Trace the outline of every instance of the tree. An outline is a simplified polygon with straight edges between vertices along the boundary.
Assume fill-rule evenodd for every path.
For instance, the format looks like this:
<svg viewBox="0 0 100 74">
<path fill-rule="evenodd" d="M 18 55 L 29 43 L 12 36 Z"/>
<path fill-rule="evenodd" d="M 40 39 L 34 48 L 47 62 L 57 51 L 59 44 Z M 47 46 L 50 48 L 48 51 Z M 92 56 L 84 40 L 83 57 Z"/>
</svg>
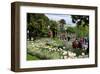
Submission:
<svg viewBox="0 0 100 74">
<path fill-rule="evenodd" d="M 27 13 L 27 29 L 29 31 L 29 34 L 32 34 L 33 35 L 33 37 L 40 37 L 40 36 L 45 36 L 47 34 L 47 31 L 48 30 L 47 28 L 49 24 L 49 18 L 47 16 L 45 16 L 45 14 L 40 14 L 38 13 L 38 14 L 37 13 Z M 32 37 L 31 35 L 30 36 Z M 34 33 L 32 34 L 32 33 Z M 33 34 L 34 34 L 34 35 Z"/>
<path fill-rule="evenodd" d="M 77 24 L 78 28 L 80 25 L 83 25 L 83 27 L 87 25 L 88 27 L 89 23 L 89 16 L 81 15 L 73 15 L 71 16 L 72 18 L 72 22 Z"/>
<path fill-rule="evenodd" d="M 87 36 L 88 38 L 89 34 L 89 27 L 88 26 L 84 26 L 83 28 L 83 26 L 79 26 L 78 31 L 77 33 L 78 37 L 83 37 Z"/>
<path fill-rule="evenodd" d="M 66 24 L 65 20 L 63 19 L 62 18 L 59 22 L 63 25 L 64 24 Z"/>
<path fill-rule="evenodd" d="M 60 28 L 61 32 L 64 32 L 65 31 L 64 26 L 66 23 L 64 19 L 62 19 L 58 22 L 60 23 Z"/>
<path fill-rule="evenodd" d="M 83 15 L 74 15 L 70 16 L 72 17 L 72 22 L 77 24 L 77 28 L 76 26 L 77 30 L 76 31 L 77 37 L 83 37 L 88 36 L 89 32 L 89 16 Z"/>
<path fill-rule="evenodd" d="M 56 21 L 52 20 L 51 19 L 49 23 L 50 29 L 53 33 L 53 37 L 56 37 L 57 35 L 57 25 L 58 25 Z"/>
<path fill-rule="evenodd" d="M 66 22 L 64 19 L 62 19 L 59 21 L 60 25 L 60 39 L 65 40 L 66 38 L 66 32 L 65 28 Z"/>
<path fill-rule="evenodd" d="M 68 27 L 67 30 L 68 33 L 76 33 L 76 29 L 77 31 L 76 27 Z"/>
</svg>

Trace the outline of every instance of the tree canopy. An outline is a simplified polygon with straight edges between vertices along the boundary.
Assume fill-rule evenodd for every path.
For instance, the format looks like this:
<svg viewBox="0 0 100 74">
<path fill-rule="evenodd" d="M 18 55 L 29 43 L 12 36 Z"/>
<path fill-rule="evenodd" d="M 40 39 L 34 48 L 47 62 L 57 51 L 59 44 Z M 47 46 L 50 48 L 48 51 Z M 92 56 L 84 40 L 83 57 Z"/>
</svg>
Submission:
<svg viewBox="0 0 100 74">
<path fill-rule="evenodd" d="M 81 37 L 88 36 L 89 32 L 89 16 L 83 15 L 71 15 L 72 19 L 72 22 L 76 24 L 78 26 L 76 27 L 77 29 L 76 31 L 77 37 Z"/>
<path fill-rule="evenodd" d="M 48 31 L 51 30 L 54 38 L 57 34 L 58 28 L 58 24 L 60 24 L 60 31 L 63 32 L 76 33 L 78 37 L 80 37 L 87 36 L 89 33 L 89 16 L 81 15 L 71 15 L 72 21 L 72 22 L 76 24 L 78 26 L 72 27 L 67 27 L 66 26 L 66 30 L 64 26 L 66 25 L 67 26 L 68 23 L 66 23 L 65 19 L 61 19 L 58 21 L 52 20 L 48 18 L 45 14 L 35 13 L 27 13 L 27 29 L 29 32 L 33 32 L 36 34 L 33 34 L 40 37 L 41 36 L 47 36 L 48 35 Z"/>
<path fill-rule="evenodd" d="M 45 14 L 29 13 L 27 13 L 27 30 L 29 30 L 29 32 L 33 32 L 37 31 L 37 34 L 39 34 L 39 36 L 47 35 L 48 31 L 48 27 L 49 25 L 51 30 L 52 30 L 54 36 L 56 34 L 54 34 L 57 30 L 57 22 L 53 20 L 51 20 L 46 16 L 45 15 Z"/>
<path fill-rule="evenodd" d="M 80 25 L 83 25 L 83 27 L 87 25 L 88 27 L 89 23 L 89 16 L 81 15 L 73 15 L 71 16 L 72 18 L 72 22 L 77 24 L 78 28 Z"/>
</svg>

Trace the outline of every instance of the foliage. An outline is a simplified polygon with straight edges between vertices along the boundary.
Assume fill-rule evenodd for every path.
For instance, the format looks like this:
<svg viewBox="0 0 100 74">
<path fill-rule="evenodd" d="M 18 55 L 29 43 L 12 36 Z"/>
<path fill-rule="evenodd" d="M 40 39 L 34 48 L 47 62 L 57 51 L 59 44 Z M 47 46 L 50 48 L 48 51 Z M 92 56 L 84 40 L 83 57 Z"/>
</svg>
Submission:
<svg viewBox="0 0 100 74">
<path fill-rule="evenodd" d="M 27 13 L 27 31 L 28 29 L 30 33 L 31 32 L 38 31 L 36 33 L 41 35 L 37 35 L 40 36 L 44 34 L 47 33 L 48 28 L 47 28 L 49 24 L 49 20 L 48 17 L 47 17 L 43 14 L 39 14 Z"/>
<path fill-rule="evenodd" d="M 32 42 L 34 41 L 28 41 L 27 45 L 28 44 L 27 50 L 27 54 L 29 54 L 33 56 L 34 57 L 37 57 L 39 59 L 55 59 L 60 58 L 61 54 L 61 52 L 55 50 L 59 50 L 58 49 L 57 47 L 62 43 L 58 43 L 57 40 L 58 39 L 52 39 L 54 40 L 44 38 L 43 39 L 39 39 L 39 40 Z M 27 56 L 29 60 L 30 60 L 30 56 Z M 60 40 L 59 42 L 61 42 Z M 34 59 L 36 58 L 32 58 Z"/>
<path fill-rule="evenodd" d="M 76 27 L 68 27 L 66 31 L 69 33 L 76 33 L 76 29 L 77 31 Z"/>
<path fill-rule="evenodd" d="M 77 37 L 83 37 L 87 36 L 88 38 L 89 32 L 89 16 L 81 15 L 72 15 L 72 22 L 77 24 L 76 31 Z"/>
<path fill-rule="evenodd" d="M 77 24 L 77 26 L 83 25 L 83 28 L 86 24 L 88 27 L 89 23 L 89 16 L 81 15 L 74 15 L 70 16 L 72 17 L 72 22 Z"/>
<path fill-rule="evenodd" d="M 30 54 L 27 53 L 27 60 L 39 60 L 39 58 Z"/>
<path fill-rule="evenodd" d="M 80 56 L 83 51 L 79 49 L 75 49 L 75 50 L 73 49 L 72 44 L 73 41 L 67 41 L 67 39 L 64 40 L 60 38 L 63 36 L 68 37 L 68 35 L 71 37 L 70 35 L 74 36 L 73 35 L 77 36 L 77 38 L 83 37 L 87 36 L 88 38 L 89 32 L 89 18 L 88 16 L 76 15 L 72 15 L 72 22 L 76 24 L 78 26 L 73 27 L 69 26 L 66 25 L 69 23 L 65 23 L 67 22 L 63 19 L 61 19 L 58 21 L 52 20 L 48 18 L 45 14 L 33 13 L 27 13 L 27 30 L 29 31 L 30 35 L 35 35 L 31 37 L 34 39 L 32 42 L 30 37 L 28 42 L 27 40 L 27 60 L 31 60 L 46 59 L 61 59 L 61 57 L 66 56 L 64 55 L 68 56 L 64 53 L 69 53 L 69 56 L 67 57 L 72 57 L 73 56 L 74 58 Z M 49 33 L 53 35 L 50 37 L 48 37 L 49 35 Z M 74 37 L 70 38 L 73 40 L 72 38 Z M 34 38 L 37 37 L 36 39 Z M 28 37 L 28 34 L 27 35 Z M 64 35 L 65 34 L 67 35 Z"/>
<path fill-rule="evenodd" d="M 66 23 L 64 19 L 60 19 L 62 20 L 59 20 L 60 26 L 60 30 L 61 32 L 65 32 L 64 24 L 65 26 L 66 24 Z"/>
<path fill-rule="evenodd" d="M 77 27 L 77 32 L 76 32 L 78 37 L 88 37 L 89 35 L 89 27 L 87 26 L 83 27 L 81 24 L 81 27 L 80 25 L 78 29 Z"/>
<path fill-rule="evenodd" d="M 57 33 L 58 29 L 57 28 L 58 25 L 56 21 L 52 20 L 51 19 L 49 23 L 50 29 L 53 33 L 53 37 L 55 37 Z"/>
<path fill-rule="evenodd" d="M 47 35 L 48 31 L 48 26 L 50 26 L 51 31 L 52 29 L 53 35 L 54 37 L 55 35 L 55 34 L 57 31 L 57 22 L 53 20 L 51 20 L 46 16 L 44 15 L 46 14 L 40 14 L 32 13 L 28 13 L 27 16 L 27 30 L 29 30 L 29 32 L 35 32 L 35 30 L 38 35 L 36 36 L 43 36 Z"/>
</svg>

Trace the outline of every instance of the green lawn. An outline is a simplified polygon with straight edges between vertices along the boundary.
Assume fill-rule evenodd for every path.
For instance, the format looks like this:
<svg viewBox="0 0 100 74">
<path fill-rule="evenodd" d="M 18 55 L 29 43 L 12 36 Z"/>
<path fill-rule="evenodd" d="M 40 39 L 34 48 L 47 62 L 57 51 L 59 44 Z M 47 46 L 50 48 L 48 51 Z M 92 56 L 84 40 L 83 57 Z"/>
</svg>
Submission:
<svg viewBox="0 0 100 74">
<path fill-rule="evenodd" d="M 27 60 L 39 60 L 39 58 L 35 56 L 28 54 L 27 55 Z"/>
</svg>

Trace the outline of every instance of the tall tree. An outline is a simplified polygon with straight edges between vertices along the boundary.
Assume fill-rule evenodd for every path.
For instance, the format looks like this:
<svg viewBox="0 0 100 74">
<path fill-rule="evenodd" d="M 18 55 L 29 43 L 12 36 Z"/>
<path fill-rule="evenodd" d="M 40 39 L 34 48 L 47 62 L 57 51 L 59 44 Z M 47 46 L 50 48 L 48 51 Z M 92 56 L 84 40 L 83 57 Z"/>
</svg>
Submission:
<svg viewBox="0 0 100 74">
<path fill-rule="evenodd" d="M 65 31 L 64 28 L 65 23 L 66 25 L 66 21 L 63 19 L 62 19 L 59 21 L 60 25 L 60 29 L 62 32 Z"/>
<path fill-rule="evenodd" d="M 89 16 L 81 15 L 73 15 L 71 16 L 72 18 L 72 22 L 77 24 L 78 28 L 80 25 L 83 25 L 83 27 L 87 25 L 88 27 L 89 23 Z"/>
<path fill-rule="evenodd" d="M 34 37 L 37 36 L 41 36 L 45 35 L 46 31 L 47 33 L 47 28 L 49 24 L 49 20 L 47 16 L 44 15 L 46 14 L 33 13 L 27 13 L 27 29 L 29 32 L 29 33 L 33 32 L 34 33 Z"/>
<path fill-rule="evenodd" d="M 72 17 L 72 22 L 77 24 L 77 28 L 76 26 L 77 30 L 76 31 L 77 37 L 81 37 L 88 36 L 89 32 L 89 16 L 83 15 L 74 15 L 70 16 Z"/>
<path fill-rule="evenodd" d="M 57 25 L 58 25 L 56 21 L 52 20 L 50 20 L 49 24 L 50 28 L 53 33 L 53 37 L 56 37 L 57 33 Z"/>
</svg>

